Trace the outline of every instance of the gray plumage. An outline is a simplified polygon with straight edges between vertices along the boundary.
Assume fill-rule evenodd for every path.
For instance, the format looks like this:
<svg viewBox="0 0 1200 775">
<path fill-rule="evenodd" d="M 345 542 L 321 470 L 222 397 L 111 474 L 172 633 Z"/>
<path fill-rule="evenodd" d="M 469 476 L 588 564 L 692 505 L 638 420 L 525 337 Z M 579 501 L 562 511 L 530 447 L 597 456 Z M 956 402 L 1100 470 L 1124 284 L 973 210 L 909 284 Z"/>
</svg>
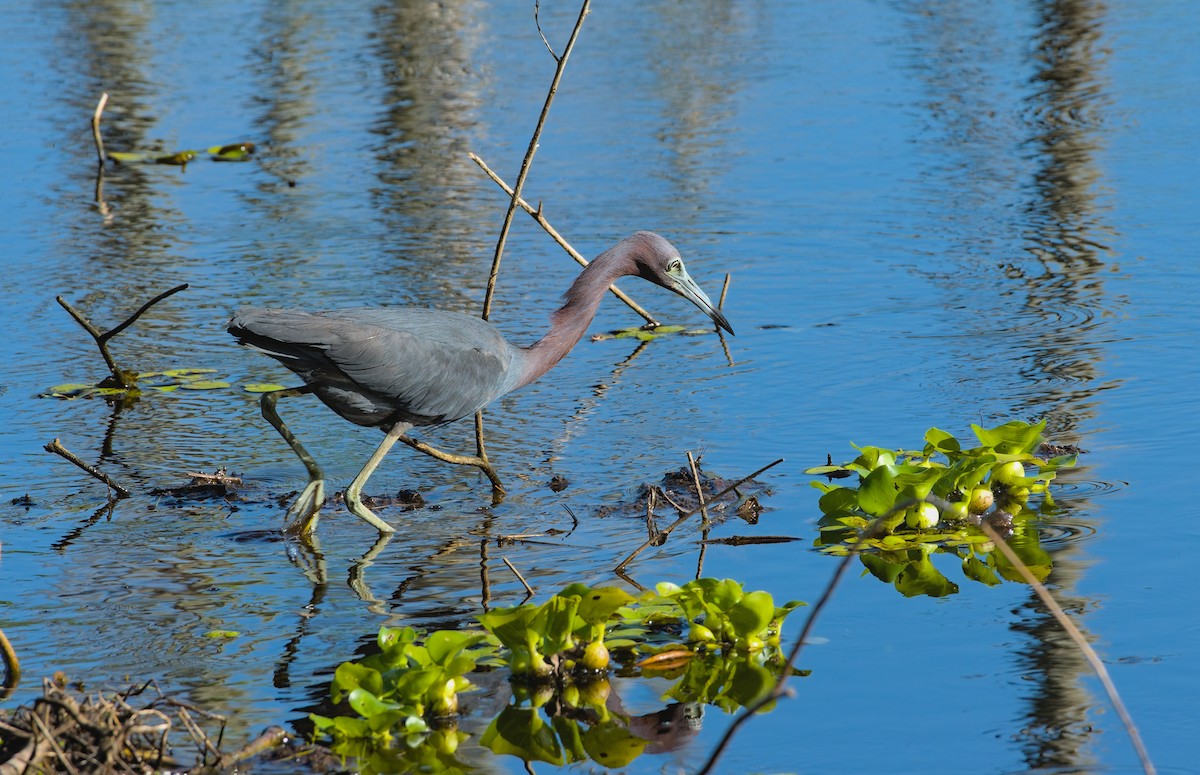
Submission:
<svg viewBox="0 0 1200 775">
<path fill-rule="evenodd" d="M 381 427 L 388 435 L 345 492 L 349 509 L 384 533 L 393 530 L 360 502 L 360 489 L 392 444 L 412 427 L 436 425 L 471 415 L 502 395 L 535 381 L 565 356 L 586 332 L 606 291 L 619 276 L 636 275 L 685 297 L 732 335 L 728 321 L 689 277 L 677 250 L 664 237 L 643 230 L 624 239 L 589 263 L 566 292 L 563 305 L 551 315 L 550 332 L 528 347 L 512 346 L 493 325 L 471 315 L 421 308 L 358 308 L 310 313 L 283 309 L 243 308 L 234 313 L 227 330 L 242 343 L 272 356 L 303 379 L 306 387 L 263 395 L 262 411 L 309 469 L 311 481 L 288 513 L 303 518 L 302 532 L 313 529 L 323 497 L 323 477 L 319 468 L 274 412 L 275 401 L 286 393 L 311 392 L 346 420 L 364 426 Z M 479 466 L 499 488 L 498 480 L 486 459 L 462 457 L 453 461 Z"/>
<path fill-rule="evenodd" d="M 359 425 L 386 428 L 399 421 L 416 426 L 436 425 L 470 415 L 513 388 L 525 354 L 507 342 L 493 325 L 477 317 L 432 309 L 406 308 L 357 308 L 312 313 L 279 309 L 244 308 L 236 311 L 228 330 L 243 343 L 276 358 L 312 388 L 317 397 L 346 420 Z"/>
</svg>

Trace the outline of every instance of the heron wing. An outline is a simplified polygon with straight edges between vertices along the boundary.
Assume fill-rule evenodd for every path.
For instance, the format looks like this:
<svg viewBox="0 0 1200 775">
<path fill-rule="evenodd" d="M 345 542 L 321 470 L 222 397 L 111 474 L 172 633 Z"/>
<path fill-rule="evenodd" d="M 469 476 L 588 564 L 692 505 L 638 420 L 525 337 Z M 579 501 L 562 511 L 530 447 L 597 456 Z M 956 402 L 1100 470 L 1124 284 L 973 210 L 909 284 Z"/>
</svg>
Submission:
<svg viewBox="0 0 1200 775">
<path fill-rule="evenodd" d="M 231 334 L 274 357 L 305 380 L 328 405 L 353 422 L 370 426 L 400 419 L 420 426 L 447 422 L 473 413 L 515 385 L 513 371 L 518 355 L 493 326 L 483 320 L 464 314 L 417 308 L 363 308 L 310 313 L 285 310 L 239 309 L 230 324 Z"/>
</svg>

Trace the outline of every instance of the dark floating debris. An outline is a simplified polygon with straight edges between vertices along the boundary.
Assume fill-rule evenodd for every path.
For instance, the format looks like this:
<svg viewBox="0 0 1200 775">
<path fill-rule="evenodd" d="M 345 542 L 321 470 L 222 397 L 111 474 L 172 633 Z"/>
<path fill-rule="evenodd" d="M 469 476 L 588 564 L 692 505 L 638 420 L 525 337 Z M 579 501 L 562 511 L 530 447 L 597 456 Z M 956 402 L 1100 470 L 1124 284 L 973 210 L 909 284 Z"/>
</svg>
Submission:
<svg viewBox="0 0 1200 775">
<path fill-rule="evenodd" d="M 1038 457 L 1051 458 L 1069 455 L 1087 454 L 1088 450 L 1083 449 L 1074 444 L 1059 445 L 1048 443 L 1042 443 L 1037 450 Z"/>
<path fill-rule="evenodd" d="M 548 484 L 549 488 L 554 492 L 560 492 L 566 489 L 569 485 L 569 481 L 564 477 L 560 475 L 555 475 L 550 480 Z"/>
<path fill-rule="evenodd" d="M 418 491 L 410 489 L 401 489 L 394 495 L 371 496 L 367 495 L 362 495 L 362 502 L 370 508 L 400 507 L 402 511 L 410 511 L 424 508 L 426 504 L 422 495 Z M 340 491 L 334 496 L 334 502 L 344 502 L 344 492 Z"/>
<path fill-rule="evenodd" d="M 229 474 L 224 466 L 211 473 L 191 473 L 189 482 L 180 486 L 156 489 L 151 491 L 152 495 L 192 500 L 218 499 L 233 500 L 242 499 L 239 490 L 246 488 L 240 476 Z"/>
<path fill-rule="evenodd" d="M 645 484 L 639 485 L 631 500 L 619 504 L 602 506 L 595 512 L 598 517 L 617 516 L 630 516 L 645 517 L 648 512 L 668 505 L 681 514 L 699 509 L 701 504 L 697 496 L 696 481 L 690 468 L 682 467 L 665 474 L 657 485 Z M 709 518 L 719 521 L 733 513 L 751 524 L 757 523 L 759 516 L 765 509 L 759 498 L 771 495 L 765 484 L 749 479 L 730 491 L 722 494 L 735 480 L 707 474 L 697 466 L 700 489 Z"/>
</svg>

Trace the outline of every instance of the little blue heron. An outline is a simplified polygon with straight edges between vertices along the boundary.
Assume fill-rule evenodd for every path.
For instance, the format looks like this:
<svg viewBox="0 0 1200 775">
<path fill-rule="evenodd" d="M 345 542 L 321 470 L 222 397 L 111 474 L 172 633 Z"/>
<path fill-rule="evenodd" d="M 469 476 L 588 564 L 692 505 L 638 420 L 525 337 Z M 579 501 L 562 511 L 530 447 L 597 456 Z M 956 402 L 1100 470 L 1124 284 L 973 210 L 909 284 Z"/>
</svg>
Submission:
<svg viewBox="0 0 1200 775">
<path fill-rule="evenodd" d="M 387 435 L 345 491 L 347 509 L 385 534 L 395 530 L 363 504 L 360 494 L 364 484 L 391 447 L 413 427 L 438 425 L 472 415 L 499 397 L 533 382 L 559 362 L 583 336 L 609 286 L 621 276 L 636 275 L 691 300 L 722 329 L 733 332 L 726 318 L 689 276 L 677 249 L 660 235 L 642 230 L 618 242 L 587 265 L 564 295 L 564 304 L 551 315 L 551 330 L 530 347 L 513 346 L 490 323 L 469 315 L 423 308 L 356 308 L 311 313 L 285 309 L 241 308 L 234 315 L 227 330 L 242 343 L 275 358 L 305 381 L 303 387 L 265 393 L 260 401 L 263 415 L 283 437 L 309 470 L 310 481 L 287 514 L 301 521 L 302 534 L 313 529 L 324 498 L 324 474 L 278 416 L 274 406 L 281 396 L 312 393 L 343 418 L 361 426 L 382 428 Z M 447 461 L 473 464 L 494 475 L 483 458 L 444 456 Z"/>
</svg>

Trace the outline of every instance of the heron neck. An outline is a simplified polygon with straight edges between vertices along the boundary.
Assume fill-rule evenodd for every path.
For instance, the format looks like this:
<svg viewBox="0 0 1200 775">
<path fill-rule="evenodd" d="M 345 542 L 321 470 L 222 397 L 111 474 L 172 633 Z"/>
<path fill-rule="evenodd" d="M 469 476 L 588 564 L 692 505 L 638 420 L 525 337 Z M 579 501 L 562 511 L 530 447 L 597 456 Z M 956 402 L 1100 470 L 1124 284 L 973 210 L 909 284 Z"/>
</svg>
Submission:
<svg viewBox="0 0 1200 775">
<path fill-rule="evenodd" d="M 526 349 L 527 365 L 519 387 L 534 382 L 558 363 L 580 340 L 593 320 L 601 301 L 614 281 L 624 276 L 637 273 L 632 261 L 624 252 L 617 253 L 614 248 L 595 258 L 579 275 L 564 295 L 564 304 L 551 315 L 551 328 L 542 338 Z"/>
</svg>

